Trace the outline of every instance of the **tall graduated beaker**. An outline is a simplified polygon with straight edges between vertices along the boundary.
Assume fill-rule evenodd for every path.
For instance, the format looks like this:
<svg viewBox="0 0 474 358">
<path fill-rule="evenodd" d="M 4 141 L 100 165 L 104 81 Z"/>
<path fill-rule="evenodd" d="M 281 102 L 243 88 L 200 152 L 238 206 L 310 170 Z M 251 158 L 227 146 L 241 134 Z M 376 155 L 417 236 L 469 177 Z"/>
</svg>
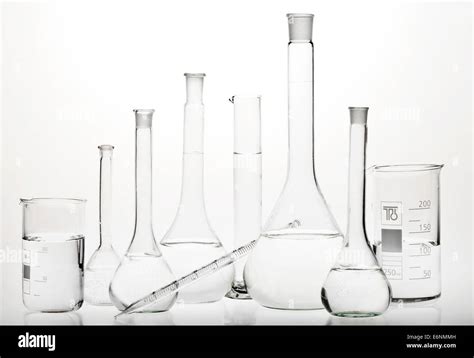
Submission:
<svg viewBox="0 0 474 358">
<path fill-rule="evenodd" d="M 230 101 L 234 104 L 234 135 L 233 172 L 234 230 L 234 248 L 238 248 L 259 237 L 262 229 L 262 162 L 261 139 L 260 96 L 233 96 Z M 231 290 L 226 297 L 237 299 L 250 299 L 243 276 L 246 259 L 242 259 L 234 264 L 235 272 Z"/>
<path fill-rule="evenodd" d="M 288 121 L 289 139 L 288 172 L 284 187 L 255 247 L 248 258 L 244 272 L 245 283 L 252 298 L 263 306 L 281 309 L 323 309 L 320 295 L 321 289 L 327 275 L 342 245 L 342 236 L 336 223 L 317 184 L 314 163 L 314 117 L 313 49 L 312 36 L 313 14 L 288 14 L 288 20 L 290 41 L 288 45 Z"/>
<path fill-rule="evenodd" d="M 439 199 L 440 191 L 440 172 L 443 165 L 432 164 L 422 165 L 393 165 L 375 166 L 369 169 L 372 183 L 372 198 L 370 202 L 373 224 L 373 234 L 372 241 L 378 260 L 391 284 L 393 300 L 410 302 L 434 299 L 441 295 L 441 272 L 440 215 Z"/>
<path fill-rule="evenodd" d="M 82 305 L 83 299 L 84 234 L 84 212 L 85 200 L 77 199 L 47 198 L 20 199 L 23 213 L 23 236 L 22 240 L 23 260 L 23 303 L 30 310 L 46 312 L 62 312 L 78 310 Z"/>
</svg>

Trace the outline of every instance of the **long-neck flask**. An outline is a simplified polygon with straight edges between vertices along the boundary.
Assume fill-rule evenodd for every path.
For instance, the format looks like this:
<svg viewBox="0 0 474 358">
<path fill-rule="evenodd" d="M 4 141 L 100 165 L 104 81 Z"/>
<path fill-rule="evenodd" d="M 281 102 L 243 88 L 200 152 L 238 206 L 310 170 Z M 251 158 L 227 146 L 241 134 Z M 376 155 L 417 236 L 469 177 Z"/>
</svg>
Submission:
<svg viewBox="0 0 474 358">
<path fill-rule="evenodd" d="M 135 139 L 135 224 L 132 241 L 127 251 L 115 273 L 110 286 L 110 297 L 113 304 L 121 311 L 140 298 L 174 280 L 174 276 L 162 255 L 155 240 L 152 225 L 152 117 L 155 110 L 146 110 L 140 109 L 134 111 L 136 124 Z M 168 310 L 174 303 L 176 299 L 176 294 L 171 296 L 146 309 L 147 312 L 156 312 Z"/>
<path fill-rule="evenodd" d="M 390 285 L 374 254 L 371 249 L 367 239 L 364 221 L 365 197 L 365 159 L 368 107 L 349 107 L 351 120 L 350 133 L 349 179 L 348 214 L 348 225 L 343 247 L 338 256 L 335 264 L 329 273 L 321 292 L 322 300 L 327 311 L 336 316 L 355 317 L 367 317 L 380 315 L 387 310 L 391 299 L 391 290 Z"/>
<path fill-rule="evenodd" d="M 176 216 L 171 226 L 161 241 L 163 253 L 170 265 L 174 274 L 178 277 L 185 275 L 222 256 L 226 253 L 220 241 L 209 223 L 204 201 L 203 170 L 203 148 L 204 108 L 202 97 L 204 74 L 196 73 L 186 73 L 186 89 L 187 97 L 184 110 L 184 126 L 183 165 L 181 199 Z M 198 303 L 218 301 L 230 290 L 234 271 L 233 267 L 229 266 L 216 274 L 198 281 L 194 284 L 181 290 L 178 295 L 178 300 L 187 303 Z"/>
<path fill-rule="evenodd" d="M 109 286 L 112 278 L 120 262 L 120 259 L 112 245 L 111 219 L 112 203 L 112 159 L 114 146 L 110 145 L 102 145 L 98 147 L 100 151 L 100 172 L 99 195 L 99 245 L 89 260 L 85 272 L 85 300 L 89 303 L 95 305 L 111 305 L 109 294 Z"/>
<path fill-rule="evenodd" d="M 288 45 L 288 120 L 289 140 L 288 173 L 283 190 L 265 226 L 258 242 L 248 259 L 244 273 L 245 282 L 251 297 L 264 306 L 282 309 L 319 309 L 323 308 L 320 296 L 321 287 L 342 244 L 342 235 L 325 201 L 317 184 L 314 165 L 313 118 L 314 93 L 313 72 L 312 14 L 288 14 L 288 20 L 290 41 Z"/>
</svg>

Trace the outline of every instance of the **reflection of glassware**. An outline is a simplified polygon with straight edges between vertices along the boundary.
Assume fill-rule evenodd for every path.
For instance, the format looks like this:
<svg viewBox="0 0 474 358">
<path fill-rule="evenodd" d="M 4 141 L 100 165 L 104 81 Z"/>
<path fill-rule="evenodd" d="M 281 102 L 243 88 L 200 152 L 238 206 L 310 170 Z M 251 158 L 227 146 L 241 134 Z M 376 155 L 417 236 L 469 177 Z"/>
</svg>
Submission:
<svg viewBox="0 0 474 358">
<path fill-rule="evenodd" d="M 23 209 L 23 301 L 26 307 L 31 310 L 46 312 L 62 312 L 78 310 L 82 305 L 83 301 L 84 230 L 84 210 L 85 200 L 73 199 L 45 198 L 38 198 L 34 199 L 20 199 Z"/>
<path fill-rule="evenodd" d="M 314 147 L 313 138 L 313 57 L 312 30 L 313 14 L 288 14 L 290 38 L 288 49 L 288 90 L 289 142 L 288 173 L 284 188 L 264 228 L 261 236 L 254 250 L 250 254 L 244 272 L 245 283 L 252 298 L 264 306 L 283 309 L 323 309 L 320 296 L 320 291 L 325 278 L 333 263 L 334 258 L 342 244 L 342 236 L 332 215 L 329 210 L 316 181 L 313 151 Z"/>
<path fill-rule="evenodd" d="M 390 304 L 391 294 L 390 286 L 369 245 L 366 235 L 364 219 L 365 181 L 365 157 L 368 107 L 350 107 L 350 118 L 351 122 L 350 131 L 349 184 L 348 215 L 348 225 L 343 247 L 337 258 L 336 263 L 329 273 L 323 287 L 321 294 L 323 303 L 327 311 L 336 316 L 353 317 L 369 317 L 379 315 L 386 311 Z"/>
<path fill-rule="evenodd" d="M 163 252 L 173 271 L 176 276 L 182 276 L 225 254 L 225 250 L 209 223 L 204 203 L 203 182 L 203 148 L 204 108 L 202 97 L 204 74 L 185 74 L 186 80 L 187 97 L 185 107 L 183 159 L 182 192 L 177 214 L 171 226 L 161 242 Z M 178 299 L 187 303 L 196 303 L 211 302 L 219 300 L 230 290 L 233 274 L 233 267 L 229 266 L 211 277 L 205 278 L 179 292 Z"/>
<path fill-rule="evenodd" d="M 234 195 L 234 247 L 240 247 L 259 237 L 261 230 L 262 187 L 261 136 L 260 105 L 261 97 L 233 96 L 230 101 L 234 104 L 234 171 L 233 175 Z M 226 295 L 230 298 L 245 299 L 250 298 L 244 281 L 243 274 L 246 259 L 242 259 L 234 264 L 235 273 L 231 291 Z"/>
<path fill-rule="evenodd" d="M 78 312 L 49 313 L 37 312 L 29 312 L 24 315 L 24 324 L 27 325 L 43 326 L 48 325 L 53 325 L 57 326 L 62 325 L 70 326 L 74 325 L 78 326 L 83 325 L 82 319 Z"/>
<path fill-rule="evenodd" d="M 270 309 L 262 306 L 258 306 L 254 313 L 255 317 L 255 324 L 258 325 L 274 326 L 279 325 L 290 325 L 294 326 L 299 325 L 325 325 L 328 321 L 328 314 L 323 310 L 314 310 L 310 311 L 304 310 L 280 310 Z"/>
<path fill-rule="evenodd" d="M 429 164 L 425 165 L 398 165 L 376 166 L 370 168 L 369 180 L 373 182 L 373 190 L 371 203 L 372 217 L 374 230 L 372 239 L 377 257 L 383 268 L 385 273 L 391 284 L 393 292 L 393 300 L 410 301 L 419 301 L 435 299 L 441 295 L 441 253 L 439 224 L 440 216 L 439 198 L 440 184 L 439 176 L 443 165 Z"/>
<path fill-rule="evenodd" d="M 120 262 L 120 260 L 112 245 L 111 221 L 112 199 L 112 156 L 114 147 L 110 145 L 102 145 L 98 147 L 100 151 L 100 157 L 99 214 L 99 245 L 89 260 L 85 272 L 85 299 L 88 303 L 96 305 L 111 305 L 109 290 L 110 282 Z"/>
<path fill-rule="evenodd" d="M 156 243 L 153 232 L 152 222 L 152 122 L 153 110 L 135 110 L 136 125 L 135 174 L 135 192 L 136 196 L 135 209 L 135 226 L 133 238 L 127 252 L 121 262 L 115 273 L 110 286 L 110 297 L 112 302 L 118 309 L 122 310 L 139 298 L 168 282 L 173 281 L 174 278 Z M 157 304 L 147 306 L 146 312 L 156 312 L 168 310 L 174 303 L 177 295 L 171 295 Z"/>
<path fill-rule="evenodd" d="M 195 304 L 177 304 L 171 312 L 173 317 L 174 324 L 179 325 L 197 325 L 201 326 L 210 325 L 225 325 L 225 300 L 220 300 L 215 302 L 200 304 L 198 306 Z"/>
<path fill-rule="evenodd" d="M 152 313 L 136 313 L 123 316 L 113 322 L 118 325 L 141 325 L 139 326 L 148 325 L 156 326 L 159 325 L 174 325 L 175 323 L 172 316 L 171 311 L 164 311 L 166 312 Z"/>
<path fill-rule="evenodd" d="M 388 310 L 384 316 L 387 324 L 392 325 L 440 325 L 442 313 L 441 306 L 437 300 L 431 300 L 429 301 L 425 301 L 405 303 L 401 301 L 396 303 L 392 303 L 390 310 Z M 443 322 L 443 324 L 447 324 L 447 322 Z"/>
</svg>

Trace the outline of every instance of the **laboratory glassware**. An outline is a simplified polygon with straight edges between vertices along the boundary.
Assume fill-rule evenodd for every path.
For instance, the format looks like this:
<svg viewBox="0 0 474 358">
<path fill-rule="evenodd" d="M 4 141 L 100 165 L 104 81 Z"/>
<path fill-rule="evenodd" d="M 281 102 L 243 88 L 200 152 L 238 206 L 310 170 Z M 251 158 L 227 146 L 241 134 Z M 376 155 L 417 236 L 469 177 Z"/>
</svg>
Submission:
<svg viewBox="0 0 474 358">
<path fill-rule="evenodd" d="M 248 257 L 244 272 L 244 278 L 250 296 L 263 306 L 281 309 L 323 309 L 320 292 L 325 279 L 342 245 L 342 235 L 323 197 L 316 180 L 316 170 L 314 165 L 313 72 L 313 51 L 312 34 L 313 14 L 288 14 L 289 33 L 290 41 L 288 45 L 288 126 L 289 136 L 288 172 L 284 187 L 255 248 Z"/>
<path fill-rule="evenodd" d="M 136 312 L 145 309 L 148 305 L 153 305 L 162 300 L 163 300 L 188 286 L 206 278 L 212 279 L 215 275 L 210 275 L 228 267 L 248 255 L 255 246 L 258 240 L 253 240 L 245 245 L 197 269 L 170 283 L 155 291 L 151 292 L 130 305 L 115 317 L 125 314 Z"/>
<path fill-rule="evenodd" d="M 100 154 L 100 171 L 99 194 L 99 245 L 90 258 L 85 270 L 85 301 L 94 305 L 111 305 L 109 290 L 110 283 L 115 271 L 120 263 L 120 259 L 112 245 L 111 217 L 112 207 L 112 159 L 114 147 L 111 145 L 102 145 L 98 147 Z"/>
<path fill-rule="evenodd" d="M 233 96 L 230 100 L 234 105 L 234 142 L 233 167 L 234 233 L 234 247 L 240 247 L 252 240 L 258 238 L 261 232 L 262 200 L 261 124 L 260 113 L 261 96 Z M 250 299 L 244 282 L 243 273 L 246 260 L 242 259 L 234 264 L 234 278 L 231 291 L 226 296 L 230 298 L 241 299 Z"/>
<path fill-rule="evenodd" d="M 179 277 L 227 253 L 210 225 L 206 211 L 204 200 L 203 171 L 203 151 L 204 107 L 202 99 L 204 73 L 186 73 L 186 92 L 187 96 L 184 111 L 184 132 L 182 186 L 180 202 L 177 213 L 171 226 L 161 241 L 163 253 L 167 260 L 174 274 Z M 211 278 L 206 278 L 180 291 L 178 297 L 179 301 L 187 303 L 200 303 L 218 301 L 230 290 L 234 273 L 233 267 L 229 266 Z"/>
<path fill-rule="evenodd" d="M 350 141 L 349 166 L 348 222 L 343 247 L 338 255 L 336 262 L 327 277 L 321 292 L 322 301 L 327 311 L 333 315 L 345 317 L 368 317 L 377 316 L 386 311 L 390 304 L 391 296 L 391 290 L 390 285 L 371 248 L 366 234 L 365 223 L 365 159 L 368 107 L 349 107 L 350 113 Z"/>
<path fill-rule="evenodd" d="M 440 173 L 443 165 L 431 164 L 419 164 L 417 165 L 390 165 L 374 166 L 369 169 L 373 189 L 371 205 L 373 225 L 374 231 L 372 241 L 376 255 L 385 273 L 391 284 L 393 300 L 406 302 L 428 300 L 438 298 L 441 294 L 441 257 L 440 234 L 440 208 L 439 204 L 440 186 Z"/>
<path fill-rule="evenodd" d="M 30 199 L 20 199 L 23 216 L 22 240 L 23 272 L 22 276 L 23 286 L 23 303 L 30 310 L 46 312 L 61 312 L 74 311 L 80 308 L 83 302 L 83 296 L 84 236 L 85 200 L 79 199 L 49 198 L 34 198 Z"/>
<path fill-rule="evenodd" d="M 135 139 L 135 226 L 132 240 L 128 249 L 112 279 L 109 292 L 112 303 L 121 311 L 141 297 L 171 281 L 174 277 L 155 240 L 152 225 L 152 121 L 154 110 L 139 109 L 134 111 L 136 124 Z M 155 312 L 166 311 L 174 304 L 176 297 L 170 296 L 165 300 L 161 300 L 159 304 L 147 307 L 146 312 Z"/>
</svg>

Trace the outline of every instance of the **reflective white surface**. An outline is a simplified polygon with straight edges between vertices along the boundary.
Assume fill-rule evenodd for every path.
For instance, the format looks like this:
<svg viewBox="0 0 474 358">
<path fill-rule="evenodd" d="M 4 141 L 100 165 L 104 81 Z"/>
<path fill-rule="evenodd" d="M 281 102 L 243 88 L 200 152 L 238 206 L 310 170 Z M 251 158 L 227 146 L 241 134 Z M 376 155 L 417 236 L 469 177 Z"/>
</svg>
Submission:
<svg viewBox="0 0 474 358">
<path fill-rule="evenodd" d="M 449 307 L 443 308 L 442 299 L 436 302 L 416 304 L 392 304 L 388 311 L 381 316 L 372 318 L 347 318 L 333 317 L 324 310 L 293 311 L 269 309 L 259 305 L 254 300 L 234 300 L 225 298 L 215 303 L 199 304 L 176 304 L 170 311 L 161 313 L 146 313 L 132 314 L 115 320 L 114 317 L 118 312 L 113 306 L 93 306 L 86 303 L 82 308 L 75 312 L 63 313 L 49 313 L 29 312 L 20 302 L 15 308 L 5 312 L 1 324 L 24 325 L 425 325 L 456 324 L 470 324 L 470 315 L 451 320 Z"/>
</svg>

